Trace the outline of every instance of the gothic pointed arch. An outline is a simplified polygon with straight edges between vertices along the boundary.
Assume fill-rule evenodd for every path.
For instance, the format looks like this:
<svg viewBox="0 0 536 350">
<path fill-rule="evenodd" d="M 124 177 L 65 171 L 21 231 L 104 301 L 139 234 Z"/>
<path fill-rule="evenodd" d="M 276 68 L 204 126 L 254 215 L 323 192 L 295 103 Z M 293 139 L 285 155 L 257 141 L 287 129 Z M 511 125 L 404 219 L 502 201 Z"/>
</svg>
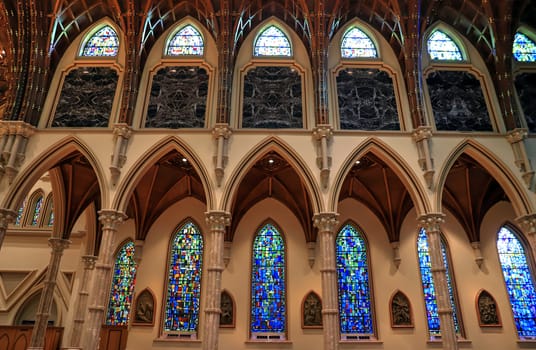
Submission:
<svg viewBox="0 0 536 350">
<path fill-rule="evenodd" d="M 203 35 L 195 25 L 188 23 L 176 29 L 169 37 L 166 44 L 165 55 L 170 56 L 203 56 L 205 47 Z"/>
<path fill-rule="evenodd" d="M 276 24 L 270 24 L 259 30 L 259 33 L 256 38 L 253 45 L 253 56 L 258 57 L 290 57 L 293 55 L 291 42 L 281 27 Z"/>
<path fill-rule="evenodd" d="M 85 36 L 79 52 L 79 56 L 84 57 L 114 57 L 118 55 L 120 43 L 119 37 L 115 29 L 108 23 L 96 26 Z"/>
<path fill-rule="evenodd" d="M 28 207 L 26 211 L 27 211 L 27 215 L 23 226 L 38 226 L 43 214 L 44 204 L 45 199 L 44 194 L 44 190 L 38 189 L 32 193 L 29 197 Z"/>
<path fill-rule="evenodd" d="M 467 55 L 463 46 L 460 40 L 452 30 L 441 23 L 434 26 L 426 37 L 426 50 L 431 60 L 434 61 L 459 62 L 467 60 Z"/>
<path fill-rule="evenodd" d="M 341 49 L 341 57 L 345 59 L 366 58 L 379 58 L 380 56 L 376 45 L 370 35 L 357 26 L 352 26 L 346 30 L 341 40 L 340 51 Z"/>
</svg>

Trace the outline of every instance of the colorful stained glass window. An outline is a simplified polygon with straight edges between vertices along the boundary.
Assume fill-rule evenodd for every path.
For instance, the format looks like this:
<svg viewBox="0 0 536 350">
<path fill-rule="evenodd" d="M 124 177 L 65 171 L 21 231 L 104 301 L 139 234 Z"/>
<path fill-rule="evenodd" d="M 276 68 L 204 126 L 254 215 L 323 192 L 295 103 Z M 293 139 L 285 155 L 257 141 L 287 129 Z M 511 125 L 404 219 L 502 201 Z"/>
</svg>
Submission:
<svg viewBox="0 0 536 350">
<path fill-rule="evenodd" d="M 32 226 L 37 226 L 39 218 L 43 204 L 44 199 L 43 196 L 40 196 L 36 199 L 35 204 L 33 207 L 33 211 L 31 223 Z"/>
<path fill-rule="evenodd" d="M 359 29 L 355 27 L 347 31 L 344 36 L 342 40 L 341 49 L 341 56 L 344 58 L 376 58 L 378 57 L 376 48 L 369 36 Z"/>
<path fill-rule="evenodd" d="M 532 40 L 524 34 L 517 32 L 514 37 L 513 50 L 513 54 L 516 60 L 522 62 L 536 62 L 536 42 Z"/>
<path fill-rule="evenodd" d="M 431 337 L 437 337 L 441 335 L 440 327 L 440 323 L 436 298 L 435 286 L 433 280 L 430 253 L 425 230 L 421 229 L 418 236 L 417 247 L 422 283 L 428 322 L 428 328 Z M 454 324 L 456 333 L 460 333 L 460 328 L 459 324 L 457 308 L 454 295 L 453 283 L 450 271 L 448 255 L 444 241 L 441 239 L 441 247 L 443 262 L 446 268 L 446 276 L 450 299 L 451 307 L 453 311 Z"/>
<path fill-rule="evenodd" d="M 171 56 L 194 55 L 198 56 L 202 56 L 204 51 L 204 44 L 203 39 L 201 35 L 198 30 L 191 25 L 187 25 L 178 31 L 173 37 L 170 41 L 168 45 L 166 54 Z"/>
<path fill-rule="evenodd" d="M 462 61 L 463 57 L 460 49 L 450 36 L 443 32 L 439 30 L 435 30 L 429 37 L 427 42 L 428 52 L 432 60 L 451 61 Z"/>
<path fill-rule="evenodd" d="M 178 231 L 173 239 L 170 249 L 169 264 L 164 320 L 164 332 L 170 332 L 175 331 L 192 334 L 196 333 L 198 327 L 200 304 L 201 282 L 203 250 L 203 238 L 198 228 L 192 222 L 187 222 Z"/>
<path fill-rule="evenodd" d="M 360 232 L 353 225 L 347 224 L 339 232 L 336 239 L 336 264 L 338 283 L 339 306 L 340 322 L 340 330 L 342 334 L 355 334 L 370 335 L 374 333 L 370 291 L 368 260 L 368 252 L 366 243 Z"/>
<path fill-rule="evenodd" d="M 118 252 L 114 266 L 111 289 L 106 319 L 106 325 L 127 325 L 131 306 L 133 292 L 135 283 L 136 265 L 134 258 L 134 251 L 135 247 L 133 241 L 128 241 Z"/>
<path fill-rule="evenodd" d="M 274 225 L 270 224 L 266 224 L 258 231 L 253 244 L 252 264 L 251 307 L 251 333 L 280 333 L 285 332 L 286 328 L 285 255 L 285 245 L 282 237 Z"/>
<path fill-rule="evenodd" d="M 257 39 L 254 46 L 254 56 L 292 56 L 292 52 L 290 42 L 286 35 L 280 29 L 273 25 L 271 25 L 262 32 Z"/>
<path fill-rule="evenodd" d="M 531 338 L 536 337 L 536 290 L 534 284 L 533 276 L 528 263 L 524 248 L 516 234 L 506 227 L 502 227 L 498 233 L 497 246 L 499 257 L 508 294 L 512 308 L 514 319 L 517 329 L 520 338 Z"/>
<path fill-rule="evenodd" d="M 51 197 L 49 206 L 48 215 L 47 226 L 53 226 L 54 222 L 54 207 L 53 200 Z"/>
<path fill-rule="evenodd" d="M 95 57 L 104 56 L 109 56 L 110 57 L 117 56 L 119 49 L 119 40 L 117 34 L 114 29 L 110 25 L 106 25 L 93 34 L 86 42 L 81 53 L 81 56 Z"/>
<path fill-rule="evenodd" d="M 17 215 L 15 222 L 16 227 L 21 225 L 22 218 L 24 213 L 24 211 L 26 205 L 27 199 L 25 198 L 23 202 L 20 206 L 18 210 Z"/>
</svg>

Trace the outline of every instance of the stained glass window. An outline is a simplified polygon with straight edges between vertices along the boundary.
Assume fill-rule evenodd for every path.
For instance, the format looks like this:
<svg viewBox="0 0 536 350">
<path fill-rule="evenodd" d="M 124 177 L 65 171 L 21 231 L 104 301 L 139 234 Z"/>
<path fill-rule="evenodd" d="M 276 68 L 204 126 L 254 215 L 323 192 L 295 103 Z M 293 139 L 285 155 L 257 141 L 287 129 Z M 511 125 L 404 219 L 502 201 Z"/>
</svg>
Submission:
<svg viewBox="0 0 536 350">
<path fill-rule="evenodd" d="M 340 330 L 342 334 L 353 334 L 370 335 L 374 333 L 372 311 L 370 295 L 370 290 L 368 266 L 368 253 L 366 243 L 364 239 L 358 230 L 353 226 L 347 223 L 339 232 L 336 239 L 336 265 L 338 281 L 339 308 L 340 320 Z"/>
<path fill-rule="evenodd" d="M 436 298 L 435 286 L 433 280 L 430 253 L 425 230 L 421 228 L 418 238 L 417 245 L 419 262 L 423 289 L 428 322 L 428 328 L 431 337 L 439 337 L 441 334 L 440 327 L 440 323 Z M 454 292 L 452 278 L 451 276 L 446 247 L 444 241 L 441 239 L 441 247 L 443 262 L 446 267 L 446 276 L 450 299 L 451 307 L 453 311 L 454 324 L 456 333 L 460 333 L 460 329 L 456 304 L 454 297 Z"/>
<path fill-rule="evenodd" d="M 292 56 L 292 52 L 290 42 L 286 35 L 278 28 L 273 25 L 267 28 L 260 34 L 255 43 L 254 48 L 254 56 Z"/>
<path fill-rule="evenodd" d="M 344 36 L 342 40 L 341 49 L 341 56 L 344 58 L 374 58 L 378 57 L 376 48 L 370 37 L 358 28 L 354 27 L 347 31 Z"/>
<path fill-rule="evenodd" d="M 37 199 L 36 199 L 34 207 L 33 205 L 33 210 L 31 224 L 33 226 L 37 226 L 40 214 L 42 208 L 43 202 L 44 201 L 43 196 L 40 195 Z"/>
<path fill-rule="evenodd" d="M 274 225 L 270 224 L 266 224 L 258 231 L 253 244 L 252 264 L 251 307 L 251 331 L 255 336 L 255 333 L 280 333 L 285 332 L 286 328 L 285 258 L 285 245 L 282 237 Z"/>
<path fill-rule="evenodd" d="M 506 227 L 502 227 L 498 233 L 497 246 L 500 261 L 506 286 L 508 293 L 518 334 L 520 338 L 531 338 L 536 337 L 536 291 L 532 274 L 527 261 L 527 257 L 523 246 L 516 234 Z"/>
<path fill-rule="evenodd" d="M 48 213 L 48 219 L 46 223 L 47 226 L 53 226 L 54 222 L 54 206 L 53 199 L 54 198 L 50 197 Z"/>
<path fill-rule="evenodd" d="M 86 42 L 81 53 L 81 56 L 95 57 L 104 56 L 108 56 L 110 57 L 117 56 L 119 49 L 119 40 L 117 34 L 114 29 L 110 25 L 106 25 L 93 34 Z"/>
<path fill-rule="evenodd" d="M 168 45 L 166 54 L 172 56 L 193 55 L 202 56 L 204 51 L 204 46 L 203 39 L 199 31 L 195 29 L 192 25 L 187 25 L 178 31 L 173 37 L 170 41 Z"/>
<path fill-rule="evenodd" d="M 114 266 L 110 295 L 106 320 L 106 325 L 127 325 L 131 306 L 133 289 L 135 284 L 136 266 L 134 258 L 134 251 L 135 247 L 133 241 L 128 241 L 118 252 Z"/>
<path fill-rule="evenodd" d="M 522 62 L 536 62 L 536 43 L 524 34 L 517 32 L 514 37 L 513 50 L 513 54 L 516 60 Z"/>
<path fill-rule="evenodd" d="M 15 222 L 16 227 L 21 225 L 22 218 L 24 213 L 24 211 L 26 204 L 27 199 L 25 198 L 23 202 L 20 206 L 18 210 L 17 215 Z"/>
<path fill-rule="evenodd" d="M 450 61 L 462 61 L 463 57 L 460 49 L 456 43 L 448 35 L 443 32 L 439 30 L 435 30 L 430 36 L 427 43 L 428 51 L 429 55 L 432 60 Z"/>
<path fill-rule="evenodd" d="M 173 239 L 170 249 L 169 266 L 167 280 L 166 305 L 164 317 L 164 332 L 171 332 L 176 331 L 186 333 L 195 334 L 198 327 L 200 303 L 201 283 L 203 248 L 203 238 L 198 228 L 192 222 L 187 222 L 178 231 Z"/>
</svg>

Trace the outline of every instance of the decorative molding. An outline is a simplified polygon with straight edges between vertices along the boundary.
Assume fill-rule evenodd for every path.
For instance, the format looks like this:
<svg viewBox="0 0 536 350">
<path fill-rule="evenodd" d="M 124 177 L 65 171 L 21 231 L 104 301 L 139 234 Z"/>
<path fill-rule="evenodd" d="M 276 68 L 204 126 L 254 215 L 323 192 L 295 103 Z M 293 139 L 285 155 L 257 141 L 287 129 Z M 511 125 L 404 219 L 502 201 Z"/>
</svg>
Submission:
<svg viewBox="0 0 536 350">
<path fill-rule="evenodd" d="M 125 163 L 127 158 L 126 156 L 126 152 L 128 144 L 128 141 L 132 133 L 132 129 L 128 124 L 122 123 L 118 123 L 114 125 L 113 133 L 114 141 L 115 146 L 114 151 L 111 156 L 111 163 L 110 167 L 111 177 L 111 183 L 115 186 L 119 178 L 121 173 L 121 169 Z"/>
<path fill-rule="evenodd" d="M 511 145 L 514 155 L 514 161 L 519 170 L 526 185 L 531 190 L 535 172 L 532 168 L 531 163 L 527 155 L 526 146 L 524 140 L 527 138 L 528 130 L 524 128 L 517 128 L 512 130 L 507 133 L 506 137 L 508 141 Z"/>
<path fill-rule="evenodd" d="M 317 143 L 317 165 L 320 170 L 320 177 L 322 186 L 325 190 L 328 186 L 331 164 L 331 158 L 328 154 L 328 144 L 332 137 L 333 133 L 333 128 L 328 124 L 319 124 L 313 131 L 313 136 Z"/>
<path fill-rule="evenodd" d="M 311 268 L 313 267 L 315 263 L 316 253 L 316 242 L 307 242 L 307 252 L 309 265 Z"/>
<path fill-rule="evenodd" d="M 29 138 L 35 133 L 35 127 L 23 121 L 0 121 L 0 178 L 7 173 L 9 185 L 18 173 L 19 169 L 25 158 L 25 153 Z"/>
<path fill-rule="evenodd" d="M 228 161 L 228 157 L 227 153 L 228 149 L 228 140 L 232 133 L 232 131 L 227 123 L 216 123 L 212 131 L 212 135 L 216 140 L 217 144 L 215 160 L 215 170 L 216 180 L 218 187 L 221 186 L 221 183 L 224 176 L 224 171 Z"/>
<path fill-rule="evenodd" d="M 480 247 L 480 242 L 478 241 L 474 241 L 476 242 L 471 242 L 471 246 L 473 249 L 474 254 L 475 258 L 475 262 L 479 268 L 481 268 L 483 263 L 484 259 L 482 255 Z"/>
<path fill-rule="evenodd" d="M 393 262 L 396 268 L 398 269 L 402 260 L 400 254 L 400 242 L 398 241 L 394 242 L 391 242 L 391 246 L 393 251 Z"/>
<path fill-rule="evenodd" d="M 412 134 L 413 139 L 416 144 L 418 152 L 418 162 L 420 166 L 423 173 L 424 178 L 429 189 L 431 189 L 433 185 L 433 180 L 435 172 L 433 159 L 431 156 L 431 148 L 432 128 L 428 126 L 421 126 L 414 130 Z"/>
</svg>

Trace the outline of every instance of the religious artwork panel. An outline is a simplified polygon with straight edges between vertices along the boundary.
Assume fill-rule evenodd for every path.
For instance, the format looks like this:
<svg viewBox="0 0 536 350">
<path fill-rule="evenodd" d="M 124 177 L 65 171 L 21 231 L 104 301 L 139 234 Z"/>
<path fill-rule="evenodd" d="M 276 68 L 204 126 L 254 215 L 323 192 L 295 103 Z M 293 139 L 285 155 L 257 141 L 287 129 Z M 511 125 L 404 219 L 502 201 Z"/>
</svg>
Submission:
<svg viewBox="0 0 536 350">
<path fill-rule="evenodd" d="M 231 295 L 226 291 L 222 291 L 220 301 L 220 307 L 221 311 L 220 318 L 220 328 L 233 328 L 235 325 L 235 306 L 234 301 Z"/>
<path fill-rule="evenodd" d="M 302 96 L 302 85 L 301 76 L 294 68 L 278 66 L 260 66 L 248 71 L 244 79 L 243 108 L 242 128 L 303 128 Z"/>
<path fill-rule="evenodd" d="M 482 290 L 477 296 L 477 312 L 479 323 L 481 327 L 497 326 L 501 326 L 500 316 L 497 304 L 494 298 L 488 291 Z"/>
<path fill-rule="evenodd" d="M 153 77 L 151 92 L 145 125 L 146 128 L 201 128 L 205 126 L 205 121 L 208 90 L 209 76 L 204 68 L 192 66 L 176 66 L 172 67 L 166 67 L 159 69 Z"/>
<path fill-rule="evenodd" d="M 136 299 L 135 305 L 134 320 L 133 324 L 138 325 L 147 325 L 152 326 L 154 323 L 155 299 L 154 296 L 150 290 L 146 288 L 140 292 Z"/>
<path fill-rule="evenodd" d="M 106 67 L 80 67 L 70 71 L 65 78 L 53 120 L 51 124 L 52 127 L 108 127 L 109 121 L 118 80 L 118 74 L 114 69 Z"/>
<path fill-rule="evenodd" d="M 302 328 L 322 328 L 323 324 L 322 315 L 322 302 L 320 298 L 316 293 L 312 291 L 306 295 L 302 303 Z"/>
<path fill-rule="evenodd" d="M 369 69 L 347 68 L 340 71 L 337 77 L 337 88 L 340 124 L 340 129 L 351 130 L 400 130 L 397 108 L 397 104 L 394 91 L 393 80 L 387 72 L 376 69 Z"/>
<path fill-rule="evenodd" d="M 434 71 L 429 74 L 426 80 L 429 90 L 429 94 L 437 131 L 493 131 L 493 129 L 480 82 L 472 73 L 464 71 Z"/>
<path fill-rule="evenodd" d="M 515 76 L 515 85 L 520 104 L 524 115 L 528 130 L 532 133 L 536 133 L 536 73 L 531 73 L 525 72 L 519 74 Z"/>
<path fill-rule="evenodd" d="M 396 328 L 413 327 L 413 318 L 411 306 L 410 302 L 408 298 L 405 294 L 400 291 L 398 291 L 392 296 L 391 301 L 390 309 L 391 313 L 391 327 Z"/>
</svg>

